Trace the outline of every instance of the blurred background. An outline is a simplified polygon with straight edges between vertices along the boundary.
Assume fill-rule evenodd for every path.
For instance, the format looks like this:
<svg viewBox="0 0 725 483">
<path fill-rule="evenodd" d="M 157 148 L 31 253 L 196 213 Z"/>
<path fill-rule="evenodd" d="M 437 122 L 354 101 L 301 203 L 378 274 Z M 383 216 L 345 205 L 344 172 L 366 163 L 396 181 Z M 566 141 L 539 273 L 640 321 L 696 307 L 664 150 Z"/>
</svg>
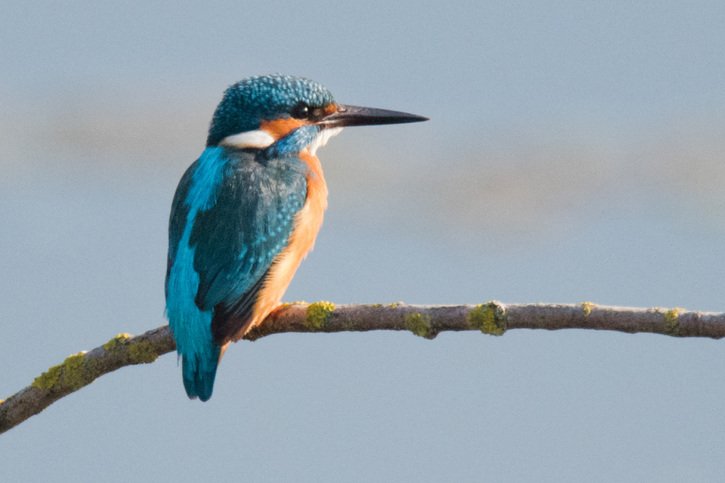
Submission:
<svg viewBox="0 0 725 483">
<path fill-rule="evenodd" d="M 0 2 L 0 369 L 0 397 L 7 397 L 71 353 L 98 346 L 119 332 L 139 333 L 163 324 L 167 216 L 175 186 L 184 170 L 202 151 L 211 114 L 227 85 L 250 75 L 279 72 L 310 77 L 328 86 L 340 102 L 402 110 L 431 117 L 424 124 L 348 129 L 320 152 L 330 189 L 330 208 L 319 240 L 288 291 L 286 299 L 346 303 L 413 303 L 550 302 L 676 307 L 710 311 L 725 311 L 725 4 L 718 2 L 525 2 L 199 2 Z M 587 331 L 512 331 L 499 339 L 474 333 L 442 334 L 433 342 L 405 333 L 314 335 L 287 334 L 233 345 L 220 367 L 214 397 L 206 405 L 186 398 L 175 356 L 107 375 L 0 437 L 0 481 L 243 481 L 350 482 L 517 481 L 722 481 L 725 476 L 725 352 L 722 342 Z"/>
</svg>

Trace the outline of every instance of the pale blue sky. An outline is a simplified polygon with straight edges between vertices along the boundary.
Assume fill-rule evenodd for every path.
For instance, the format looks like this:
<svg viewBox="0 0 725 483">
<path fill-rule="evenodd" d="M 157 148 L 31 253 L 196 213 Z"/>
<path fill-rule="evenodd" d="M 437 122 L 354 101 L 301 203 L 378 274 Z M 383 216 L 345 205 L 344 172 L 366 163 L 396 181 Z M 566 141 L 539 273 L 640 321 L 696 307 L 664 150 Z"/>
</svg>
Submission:
<svg viewBox="0 0 725 483">
<path fill-rule="evenodd" d="M 1 2 L 0 24 L 0 302 L 0 397 L 8 396 L 72 352 L 95 347 L 119 332 L 139 333 L 162 324 L 167 214 L 177 179 L 202 150 L 210 115 L 226 86 L 248 75 L 277 72 L 308 76 L 328 86 L 341 102 L 403 110 L 431 117 L 427 124 L 348 129 L 320 151 L 330 189 L 330 208 L 318 243 L 288 291 L 287 300 L 331 300 L 338 303 L 406 301 L 410 303 L 581 302 L 725 311 L 725 142 L 725 6 L 720 2 L 461 2 L 454 4 L 407 2 L 304 2 L 105 3 L 81 2 Z M 725 356 L 721 342 L 580 331 L 512 332 L 499 339 L 473 333 L 443 334 L 432 342 L 402 333 L 280 335 L 231 347 L 221 365 L 213 399 L 205 404 L 187 401 L 174 356 L 106 376 L 0 437 L 0 481 L 286 481 L 309 482 L 366 481 L 723 481 L 725 436 Z"/>
</svg>

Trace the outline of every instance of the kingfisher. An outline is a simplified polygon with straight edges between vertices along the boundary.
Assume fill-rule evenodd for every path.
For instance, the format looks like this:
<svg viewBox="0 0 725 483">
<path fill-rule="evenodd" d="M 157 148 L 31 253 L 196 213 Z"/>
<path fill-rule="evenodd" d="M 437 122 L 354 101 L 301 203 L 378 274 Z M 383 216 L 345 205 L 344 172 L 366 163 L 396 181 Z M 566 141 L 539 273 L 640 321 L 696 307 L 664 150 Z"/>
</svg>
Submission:
<svg viewBox="0 0 725 483">
<path fill-rule="evenodd" d="M 183 175 L 176 190 L 170 214 L 168 260 L 165 288 L 167 317 L 182 364 L 183 382 L 188 398 L 206 401 L 211 397 L 218 364 L 228 345 L 241 339 L 278 307 L 284 293 L 301 262 L 312 248 L 323 220 L 328 191 L 317 150 L 344 127 L 426 121 L 425 117 L 402 112 L 339 104 L 325 86 L 305 78 L 277 74 L 246 78 L 226 89 L 213 115 L 204 151 Z"/>
</svg>

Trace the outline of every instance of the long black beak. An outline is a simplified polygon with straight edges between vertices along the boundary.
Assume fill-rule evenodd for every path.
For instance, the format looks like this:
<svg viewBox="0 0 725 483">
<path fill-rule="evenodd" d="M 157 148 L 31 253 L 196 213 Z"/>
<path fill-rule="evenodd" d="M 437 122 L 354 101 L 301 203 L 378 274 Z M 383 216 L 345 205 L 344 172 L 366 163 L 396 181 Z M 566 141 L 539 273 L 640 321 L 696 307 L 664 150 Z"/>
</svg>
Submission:
<svg viewBox="0 0 725 483">
<path fill-rule="evenodd" d="M 428 118 L 408 113 L 381 109 L 346 105 L 338 105 L 337 111 L 321 119 L 317 124 L 327 128 L 353 126 L 392 124 L 418 122 L 429 120 Z"/>
</svg>

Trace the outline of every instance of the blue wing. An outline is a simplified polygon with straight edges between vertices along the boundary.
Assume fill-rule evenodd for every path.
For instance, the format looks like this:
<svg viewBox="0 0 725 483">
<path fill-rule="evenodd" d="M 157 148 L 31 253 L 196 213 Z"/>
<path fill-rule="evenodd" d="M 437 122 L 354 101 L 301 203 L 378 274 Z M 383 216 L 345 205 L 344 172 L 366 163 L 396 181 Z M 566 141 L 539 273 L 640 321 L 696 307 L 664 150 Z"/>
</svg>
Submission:
<svg viewBox="0 0 725 483">
<path fill-rule="evenodd" d="M 172 208 L 170 223 L 169 262 L 166 282 L 167 312 L 178 350 L 184 360 L 184 382 L 190 397 L 198 396 L 204 400 L 210 396 L 220 347 L 248 321 L 256 295 L 273 261 L 286 245 L 293 228 L 294 217 L 304 204 L 307 190 L 305 164 L 293 157 L 268 160 L 260 158 L 250 151 L 232 151 L 216 147 L 208 149 L 187 171 L 179 184 Z"/>
<path fill-rule="evenodd" d="M 191 244 L 197 248 L 193 266 L 200 275 L 200 284 L 195 303 L 203 310 L 215 310 L 213 325 L 215 340 L 224 342 L 242 327 L 250 313 L 253 299 L 274 259 L 285 247 L 293 228 L 294 217 L 304 204 L 307 190 L 305 165 L 296 158 L 288 158 L 269 160 L 262 163 L 252 159 L 251 154 L 238 156 L 225 178 L 213 208 L 198 215 L 191 235 Z"/>
</svg>

